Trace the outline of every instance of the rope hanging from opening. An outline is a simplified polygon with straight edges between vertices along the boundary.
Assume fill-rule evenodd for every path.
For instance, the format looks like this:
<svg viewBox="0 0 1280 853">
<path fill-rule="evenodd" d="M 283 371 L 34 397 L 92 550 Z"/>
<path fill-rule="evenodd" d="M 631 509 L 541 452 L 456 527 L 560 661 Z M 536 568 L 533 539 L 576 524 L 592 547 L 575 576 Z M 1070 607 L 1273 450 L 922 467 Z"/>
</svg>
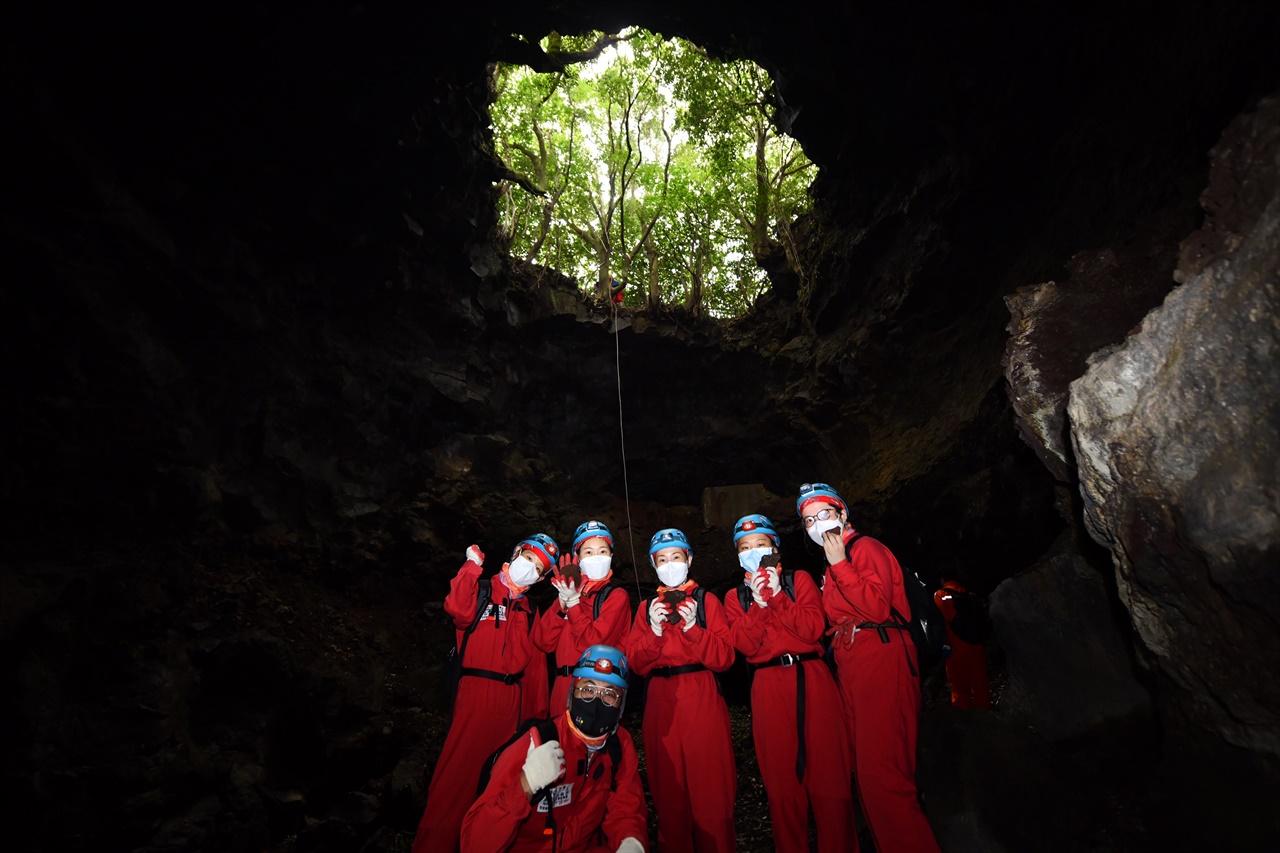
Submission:
<svg viewBox="0 0 1280 853">
<path fill-rule="evenodd" d="M 643 596 L 640 585 L 638 571 L 634 548 L 634 536 L 631 518 L 629 498 L 629 487 L 625 451 L 625 432 L 623 424 L 623 412 L 620 365 L 620 350 L 618 320 L 618 308 L 617 303 L 611 300 L 611 309 L 613 316 L 613 333 L 615 340 L 615 360 L 618 394 L 620 440 L 622 459 L 622 467 L 624 478 L 624 498 L 626 510 L 628 541 L 637 591 L 638 600 L 643 604 Z"/>
</svg>

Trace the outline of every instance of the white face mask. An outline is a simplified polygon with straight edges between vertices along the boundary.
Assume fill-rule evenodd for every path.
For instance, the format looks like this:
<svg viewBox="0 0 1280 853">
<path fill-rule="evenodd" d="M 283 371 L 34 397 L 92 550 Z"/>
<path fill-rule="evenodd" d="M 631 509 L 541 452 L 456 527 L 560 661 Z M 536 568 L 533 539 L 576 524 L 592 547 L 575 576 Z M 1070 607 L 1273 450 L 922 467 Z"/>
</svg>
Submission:
<svg viewBox="0 0 1280 853">
<path fill-rule="evenodd" d="M 589 580 L 601 580 L 609 573 L 611 566 L 611 555 L 594 555 L 581 558 L 578 562 L 582 572 Z"/>
<path fill-rule="evenodd" d="M 769 546 L 762 546 L 738 553 L 738 557 L 740 564 L 745 571 L 754 573 L 759 570 L 760 563 L 763 557 L 773 552 L 773 548 Z"/>
<path fill-rule="evenodd" d="M 685 582 L 688 576 L 688 564 L 684 562 L 668 562 L 656 567 L 656 572 L 661 583 L 667 587 L 676 587 Z"/>
<path fill-rule="evenodd" d="M 536 565 L 526 557 L 520 556 L 510 562 L 507 572 L 510 579 L 518 587 L 530 587 L 538 580 L 539 575 Z"/>
<path fill-rule="evenodd" d="M 819 546 L 823 545 L 823 535 L 825 531 L 842 527 L 842 522 L 837 518 L 831 518 L 826 520 L 817 520 L 808 531 L 809 537 Z"/>
</svg>

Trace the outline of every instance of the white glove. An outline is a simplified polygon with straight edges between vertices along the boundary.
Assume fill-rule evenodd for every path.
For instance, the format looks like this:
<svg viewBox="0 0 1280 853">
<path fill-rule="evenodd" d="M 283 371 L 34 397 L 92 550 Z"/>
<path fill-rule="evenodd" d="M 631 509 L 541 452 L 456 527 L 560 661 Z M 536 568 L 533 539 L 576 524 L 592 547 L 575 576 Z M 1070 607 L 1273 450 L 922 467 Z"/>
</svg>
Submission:
<svg viewBox="0 0 1280 853">
<path fill-rule="evenodd" d="M 677 611 L 684 621 L 682 627 L 682 632 L 686 632 L 696 623 L 697 603 L 694 599 L 688 598 L 678 606 Z"/>
<path fill-rule="evenodd" d="M 645 853 L 645 849 L 642 843 L 634 837 L 628 837 L 623 840 L 616 849 L 615 853 Z"/>
<path fill-rule="evenodd" d="M 570 580 L 560 581 L 553 578 L 550 583 L 558 592 L 561 609 L 566 612 L 569 608 L 577 605 L 580 601 L 581 593 Z"/>
<path fill-rule="evenodd" d="M 771 568 L 766 569 L 768 587 L 774 595 L 779 594 L 781 589 L 780 578 L 777 570 Z"/>
<path fill-rule="evenodd" d="M 662 601 L 660 597 L 655 597 L 652 602 L 649 609 L 649 620 L 650 626 L 656 636 L 661 637 L 664 629 L 667 623 L 667 617 L 668 613 L 665 605 Z"/>
<path fill-rule="evenodd" d="M 553 783 L 563 775 L 565 767 L 564 753 L 557 740 L 551 740 L 535 747 L 533 734 L 531 733 L 529 747 L 523 769 L 524 777 L 531 791 L 535 792 Z"/>
<path fill-rule="evenodd" d="M 768 581 L 763 577 L 758 577 L 753 580 L 751 589 L 754 602 L 759 606 L 763 608 L 768 607 L 768 602 L 763 596 L 763 592 L 762 587 L 766 586 Z"/>
<path fill-rule="evenodd" d="M 466 549 L 465 559 L 469 561 L 481 566 L 483 566 L 484 558 L 484 554 L 480 550 L 477 545 L 473 544 Z"/>
</svg>

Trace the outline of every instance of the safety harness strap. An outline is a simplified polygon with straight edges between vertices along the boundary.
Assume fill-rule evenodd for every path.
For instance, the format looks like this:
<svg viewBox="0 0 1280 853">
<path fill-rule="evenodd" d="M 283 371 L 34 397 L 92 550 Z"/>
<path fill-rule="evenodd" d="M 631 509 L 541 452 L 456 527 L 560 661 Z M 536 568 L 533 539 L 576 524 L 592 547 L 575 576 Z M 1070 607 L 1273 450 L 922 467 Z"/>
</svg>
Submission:
<svg viewBox="0 0 1280 853">
<path fill-rule="evenodd" d="M 797 691 L 796 706 L 797 732 L 798 744 L 796 766 L 797 780 L 802 783 L 807 760 L 805 736 L 806 704 L 805 667 L 799 665 L 796 670 Z M 752 670 L 776 666 L 792 667 L 807 661 L 821 659 L 822 652 L 797 653 L 799 654 L 787 653 L 777 658 L 760 663 L 749 665 Z"/>
<path fill-rule="evenodd" d="M 910 625 L 896 609 L 890 606 L 890 615 L 897 621 L 881 623 L 864 622 L 856 626 L 858 629 L 875 628 L 879 635 L 882 643 L 886 644 L 890 642 L 887 630 L 892 629 L 903 631 L 910 631 Z M 919 674 L 911 660 L 909 651 L 906 646 L 906 642 L 904 638 L 903 648 L 911 675 L 918 677 Z"/>
<path fill-rule="evenodd" d="M 650 676 L 663 678 L 706 670 L 707 667 L 698 663 L 675 666 L 656 667 L 651 670 Z"/>
<path fill-rule="evenodd" d="M 479 677 L 501 682 L 504 684 L 510 685 L 519 682 L 523 675 L 523 672 L 511 673 L 504 673 L 483 669 L 467 667 L 463 667 L 460 672 L 461 676 L 468 676 Z"/>
<path fill-rule="evenodd" d="M 788 653 L 761 663 L 749 663 L 750 668 L 754 670 L 757 669 L 778 666 L 793 666 L 798 663 L 810 660 L 815 660 L 822 657 L 822 652 L 810 652 L 806 653 Z"/>
</svg>

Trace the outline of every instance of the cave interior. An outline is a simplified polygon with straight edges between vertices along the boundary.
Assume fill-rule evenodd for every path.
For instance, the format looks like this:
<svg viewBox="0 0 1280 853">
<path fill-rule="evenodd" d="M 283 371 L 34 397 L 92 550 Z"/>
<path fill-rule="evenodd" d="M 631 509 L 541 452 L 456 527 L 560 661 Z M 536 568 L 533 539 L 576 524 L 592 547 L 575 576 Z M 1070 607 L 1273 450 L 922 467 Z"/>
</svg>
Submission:
<svg viewBox="0 0 1280 853">
<path fill-rule="evenodd" d="M 617 535 L 616 571 L 636 601 L 657 583 L 646 558 L 649 535 L 671 525 L 690 534 L 702 584 L 722 595 L 741 579 L 731 544 L 732 512 L 762 511 L 778 522 L 787 561 L 820 577 L 823 564 L 793 512 L 800 482 L 835 483 L 856 523 L 929 581 L 956 575 L 989 600 L 997 632 L 989 647 L 995 712 L 951 709 L 940 665 L 924 673 L 918 778 L 925 809 L 944 850 L 1269 849 L 1280 831 L 1280 693 L 1271 676 L 1280 646 L 1276 265 L 1280 210 L 1280 14 L 1272 4 L 823 4 L 800 0 L 784 8 L 722 3 L 496 3 L 447 15 L 433 4 L 293 4 L 190 8 L 49 5 L 10 11 L 4 37 L 10 148 L 4 205 L 6 394 L 0 661 L 6 789 L 17 850 L 408 850 L 448 721 L 439 683 L 452 632 L 440 605 L 470 543 L 496 556 L 533 530 L 565 543 L 581 520 L 602 518 Z M 792 134 L 819 168 L 796 262 L 769 269 L 773 286 L 743 317 L 717 321 L 677 307 L 612 309 L 555 271 L 511 259 L 496 232 L 489 64 L 519 55 L 521 37 L 634 26 L 757 62 L 774 76 Z M 1215 286 L 1197 353 L 1236 341 L 1237 355 L 1195 372 L 1227 414 L 1205 411 L 1183 384 L 1141 410 L 1169 428 L 1100 419 L 1083 384 L 1110 354 L 1135 359 L 1200 291 Z M 724 675 L 739 753 L 739 848 L 772 850 L 762 787 L 752 758 L 744 667 Z M 627 726 L 639 729 L 640 699 L 628 704 Z M 1092 463 L 1114 450 L 1106 478 Z"/>
</svg>

